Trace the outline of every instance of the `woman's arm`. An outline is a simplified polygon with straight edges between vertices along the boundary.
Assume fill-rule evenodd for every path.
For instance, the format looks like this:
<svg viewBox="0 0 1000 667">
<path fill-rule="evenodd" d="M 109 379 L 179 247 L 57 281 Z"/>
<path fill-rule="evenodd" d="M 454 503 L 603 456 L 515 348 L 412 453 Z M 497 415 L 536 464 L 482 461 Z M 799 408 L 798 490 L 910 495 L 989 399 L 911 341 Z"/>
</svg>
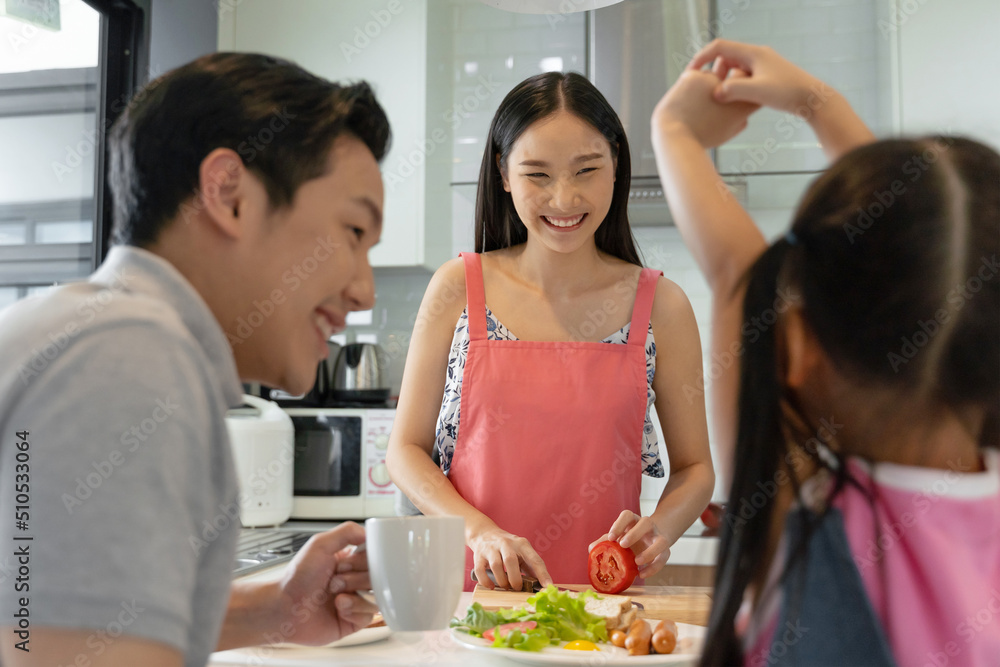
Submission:
<svg viewBox="0 0 1000 667">
<path fill-rule="evenodd" d="M 386 463 L 393 481 L 421 512 L 430 515 L 462 516 L 465 520 L 466 542 L 475 554 L 476 577 L 482 586 L 492 587 L 486 573 L 487 565 L 495 575 L 499 586 L 520 589 L 522 566 L 544 584 L 552 583 L 543 561 L 527 540 L 502 530 L 488 517 L 465 501 L 431 458 L 438 415 L 445 387 L 450 349 L 456 323 L 467 301 L 463 260 L 457 259 L 444 264 L 431 280 L 419 310 L 407 354 L 399 401 L 386 458 Z"/>
<path fill-rule="evenodd" d="M 707 431 L 704 397 L 699 390 L 702 373 L 702 351 L 695 317 L 687 297 L 675 283 L 665 278 L 659 278 L 651 317 L 656 347 L 656 368 L 653 381 L 655 405 L 664 436 L 660 454 L 669 456 L 669 480 L 652 515 L 640 518 L 628 510 L 623 512 L 603 539 L 618 540 L 623 547 L 635 549 L 641 577 L 650 577 L 662 568 L 669 555 L 669 548 L 697 518 L 711 499 L 715 481 Z"/>
</svg>

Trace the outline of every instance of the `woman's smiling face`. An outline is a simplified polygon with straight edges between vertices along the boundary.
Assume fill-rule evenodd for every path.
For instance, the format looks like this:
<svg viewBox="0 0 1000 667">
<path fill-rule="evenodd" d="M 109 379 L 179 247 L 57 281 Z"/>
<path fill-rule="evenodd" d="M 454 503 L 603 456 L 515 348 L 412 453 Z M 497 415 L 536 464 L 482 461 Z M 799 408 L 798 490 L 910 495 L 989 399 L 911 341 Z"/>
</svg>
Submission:
<svg viewBox="0 0 1000 667">
<path fill-rule="evenodd" d="M 528 231 L 528 236 L 557 252 L 569 253 L 594 242 L 594 234 L 607 215 L 611 205 L 614 187 L 616 162 L 612 157 L 610 143 L 595 127 L 564 109 L 531 124 L 514 143 L 505 166 L 501 165 L 505 190 L 511 194 L 515 210 Z"/>
</svg>

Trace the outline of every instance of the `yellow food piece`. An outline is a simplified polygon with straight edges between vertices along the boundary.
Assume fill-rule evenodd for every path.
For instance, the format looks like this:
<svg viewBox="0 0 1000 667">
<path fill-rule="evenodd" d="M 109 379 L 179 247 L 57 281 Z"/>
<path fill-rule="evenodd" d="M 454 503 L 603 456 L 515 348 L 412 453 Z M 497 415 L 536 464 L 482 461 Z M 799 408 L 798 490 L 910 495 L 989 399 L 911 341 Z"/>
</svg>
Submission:
<svg viewBox="0 0 1000 667">
<path fill-rule="evenodd" d="M 600 648 L 595 643 L 585 640 L 575 640 L 566 644 L 565 649 L 570 650 L 593 651 L 600 651 Z"/>
</svg>

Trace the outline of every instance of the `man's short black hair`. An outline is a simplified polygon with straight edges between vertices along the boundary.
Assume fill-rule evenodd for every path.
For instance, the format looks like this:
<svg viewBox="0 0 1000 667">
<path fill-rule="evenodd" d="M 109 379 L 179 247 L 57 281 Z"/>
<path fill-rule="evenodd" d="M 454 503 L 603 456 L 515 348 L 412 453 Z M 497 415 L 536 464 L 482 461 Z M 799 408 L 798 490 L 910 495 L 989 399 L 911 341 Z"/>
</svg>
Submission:
<svg viewBox="0 0 1000 667">
<path fill-rule="evenodd" d="M 380 162 L 389 147 L 390 129 L 386 115 L 367 83 L 341 85 L 315 76 L 293 63 L 275 57 L 246 53 L 216 53 L 197 59 L 154 80 L 137 93 L 111 131 L 109 180 L 113 198 L 113 238 L 116 243 L 145 247 L 155 242 L 161 230 L 198 190 L 200 162 L 215 148 L 230 148 L 239 154 L 245 166 L 264 183 L 272 208 L 290 205 L 298 186 L 327 172 L 329 151 L 337 138 L 346 134 L 360 139 Z"/>
</svg>

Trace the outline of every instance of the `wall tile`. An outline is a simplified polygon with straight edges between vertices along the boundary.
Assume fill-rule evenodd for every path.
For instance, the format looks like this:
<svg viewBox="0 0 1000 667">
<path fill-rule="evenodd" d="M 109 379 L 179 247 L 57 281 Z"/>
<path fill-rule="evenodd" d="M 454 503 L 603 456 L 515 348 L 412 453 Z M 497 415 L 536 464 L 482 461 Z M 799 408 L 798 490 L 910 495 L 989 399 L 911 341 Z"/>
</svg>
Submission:
<svg viewBox="0 0 1000 667">
<path fill-rule="evenodd" d="M 804 8 L 800 7 L 789 9 L 778 9 L 771 12 L 771 26 L 772 34 L 789 34 L 804 35 L 826 33 L 832 23 L 832 14 L 829 7 L 810 7 Z"/>
<path fill-rule="evenodd" d="M 877 15 L 875 4 L 871 2 L 862 2 L 855 5 L 842 5 L 834 12 L 833 23 L 833 31 L 837 33 L 863 30 L 868 31 L 876 29 Z"/>
<path fill-rule="evenodd" d="M 731 14 L 725 15 L 721 7 L 718 13 L 720 17 L 719 32 L 729 39 L 745 41 L 759 41 L 761 37 L 771 34 L 771 12 L 754 7 L 741 11 L 737 9 L 731 9 Z"/>
<path fill-rule="evenodd" d="M 876 44 L 875 34 L 873 30 L 854 30 L 856 31 L 821 34 L 811 36 L 808 41 L 808 48 L 803 51 L 798 62 L 812 72 L 815 64 L 850 61 L 866 61 L 862 64 L 854 64 L 853 70 L 876 72 L 875 68 L 870 65 L 875 60 Z M 835 87 L 843 85 L 840 81 L 829 81 Z"/>
</svg>

